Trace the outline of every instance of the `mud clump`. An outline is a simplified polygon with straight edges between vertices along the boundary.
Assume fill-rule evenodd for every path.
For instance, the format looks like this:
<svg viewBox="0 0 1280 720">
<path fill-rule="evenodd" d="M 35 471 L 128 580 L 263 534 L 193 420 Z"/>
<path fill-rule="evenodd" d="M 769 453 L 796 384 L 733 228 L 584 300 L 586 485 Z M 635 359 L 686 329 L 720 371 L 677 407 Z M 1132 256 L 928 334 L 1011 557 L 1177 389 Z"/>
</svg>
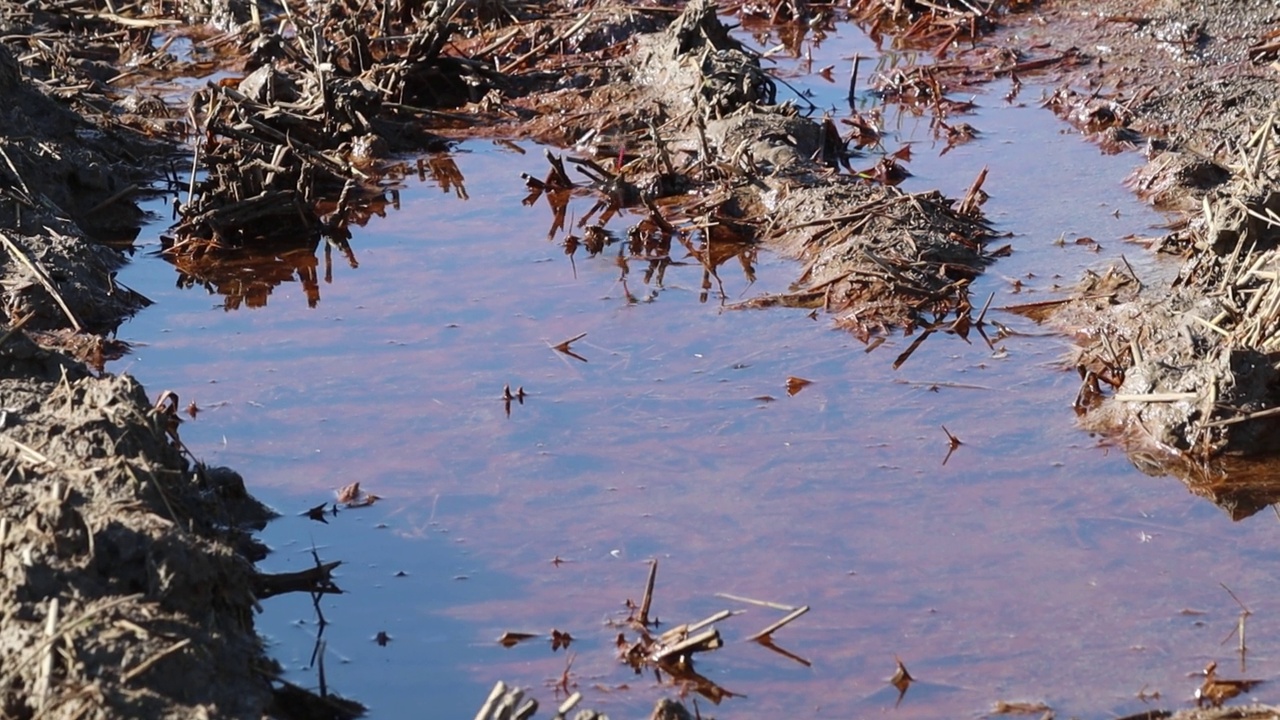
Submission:
<svg viewBox="0 0 1280 720">
<path fill-rule="evenodd" d="M 270 698 L 269 669 L 253 629 L 252 566 L 232 550 L 227 530 L 214 524 L 217 493 L 171 444 L 139 385 L 129 377 L 93 376 L 82 367 L 15 335 L 0 350 L 0 395 L 4 400 L 4 434 L 0 444 L 0 471 L 6 479 L 0 493 L 5 509 L 0 525 L 0 570 L 6 586 L 0 647 L 4 716 L 18 718 L 38 712 L 55 717 L 189 717 L 200 709 L 243 718 L 260 712 Z"/>
<path fill-rule="evenodd" d="M 1212 464 L 1225 455 L 1248 457 L 1274 454 L 1280 392 L 1275 362 L 1277 355 L 1277 242 L 1280 238 L 1280 155 L 1275 142 L 1274 71 L 1265 49 L 1275 7 L 1257 3 L 1176 3 L 1141 9 L 1088 5 L 1097 22 L 1079 21 L 1079 2 L 1053 3 L 1054 44 L 1094 48 L 1106 61 L 1079 69 L 1070 83 L 1125 89 L 1086 96 L 1063 87 L 1049 104 L 1108 149 L 1145 146 L 1149 162 L 1128 180 L 1138 195 L 1160 208 L 1182 213 L 1185 219 L 1156 245 L 1160 250 L 1182 256 L 1183 265 L 1170 287 L 1145 287 L 1122 268 L 1084 282 L 1080 301 L 1063 307 L 1053 322 L 1086 338 L 1075 360 L 1084 381 L 1077 406 L 1087 427 L 1120 436 L 1193 484 L 1223 473 Z"/>
<path fill-rule="evenodd" d="M 113 280 L 124 257 L 99 241 L 126 242 L 136 233 L 141 213 L 133 201 L 152 176 L 142 165 L 159 163 L 174 147 L 124 124 L 91 76 L 111 67 L 89 67 L 53 50 L 67 28 L 115 24 L 90 15 L 81 26 L 32 5 L 33 12 L 4 3 L 6 43 L 44 38 L 18 60 L 8 45 L 0 44 L 0 179 L 0 319 L 0 579 L 0 715 L 7 718 L 262 717 L 272 699 L 276 665 L 266 658 L 253 626 L 256 573 L 250 560 L 262 550 L 248 534 L 263 525 L 270 512 L 246 496 L 237 475 L 195 464 L 182 449 L 172 408 L 154 407 L 135 379 L 101 373 L 103 362 L 122 349 L 108 335 L 147 300 Z M 64 83 L 74 84 L 74 110 L 57 99 Z M 38 88 L 29 75 L 45 78 Z"/>
</svg>

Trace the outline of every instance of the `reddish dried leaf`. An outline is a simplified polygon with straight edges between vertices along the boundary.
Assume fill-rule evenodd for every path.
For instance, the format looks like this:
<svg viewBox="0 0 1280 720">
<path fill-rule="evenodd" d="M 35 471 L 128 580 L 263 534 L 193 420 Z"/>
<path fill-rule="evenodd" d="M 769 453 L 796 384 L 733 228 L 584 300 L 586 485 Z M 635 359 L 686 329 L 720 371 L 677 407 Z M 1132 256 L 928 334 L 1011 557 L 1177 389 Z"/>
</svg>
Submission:
<svg viewBox="0 0 1280 720">
<path fill-rule="evenodd" d="M 786 381 L 786 386 L 788 395 L 793 396 L 797 394 L 806 387 L 812 383 L 812 381 L 802 378 L 793 376 L 789 376 Z"/>
<path fill-rule="evenodd" d="M 521 642 L 538 637 L 538 634 L 515 632 L 507 631 L 497 641 L 504 647 L 510 648 Z"/>
<path fill-rule="evenodd" d="M 572 636 L 567 632 L 563 632 L 553 629 L 551 636 L 551 644 L 553 652 L 561 648 L 568 648 L 573 640 Z"/>
</svg>

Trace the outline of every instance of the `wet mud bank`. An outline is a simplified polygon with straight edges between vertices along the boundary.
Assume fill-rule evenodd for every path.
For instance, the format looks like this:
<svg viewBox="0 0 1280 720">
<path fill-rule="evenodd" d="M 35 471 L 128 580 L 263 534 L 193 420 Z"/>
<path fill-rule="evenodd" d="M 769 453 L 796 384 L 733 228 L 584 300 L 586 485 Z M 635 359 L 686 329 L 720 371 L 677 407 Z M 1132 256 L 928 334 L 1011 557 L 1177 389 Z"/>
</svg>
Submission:
<svg viewBox="0 0 1280 720">
<path fill-rule="evenodd" d="M 142 215 L 134 201 L 179 146 L 130 119 L 128 99 L 104 90 L 101 78 L 118 74 L 116 67 L 84 59 L 117 46 L 87 39 L 130 22 L 84 6 L 53 17 L 31 7 L 5 3 L 0 61 L 0 271 L 4 326 L 0 333 L 0 586 L 0 714 L 6 718 L 241 717 L 285 716 L 295 704 L 276 700 L 289 694 L 254 630 L 254 615 L 271 582 L 252 566 L 266 551 L 251 536 L 272 514 L 249 496 L 236 472 L 199 464 L 180 443 L 178 397 L 162 392 L 154 402 L 134 379 L 102 372 L 103 363 L 126 349 L 111 336 L 121 321 L 149 302 L 114 279 L 125 257 L 118 249 L 136 233 Z"/>
<path fill-rule="evenodd" d="M 1080 339 L 1072 363 L 1082 378 L 1075 407 L 1084 428 L 1123 440 L 1137 466 L 1150 474 L 1174 474 L 1240 519 L 1278 499 L 1268 483 L 1259 483 L 1257 461 L 1276 457 L 1280 399 L 1276 248 L 1279 232 L 1275 95 L 1280 49 L 1276 40 L 1280 13 L 1269 3 L 1088 3 L 1067 1 L 974 8 L 951 2 L 941 6 L 863 2 L 864 18 L 894 44 L 929 52 L 933 61 L 899 72 L 886 86 L 934 99 L 934 118 L 944 121 L 950 108 L 938 100 L 998 77 L 1012 81 L 1011 102 L 1022 92 L 1022 77 L 1054 89 L 1039 100 L 1108 153 L 1141 152 L 1148 162 L 1129 177 L 1128 186 L 1143 200 L 1178 217 L 1164 235 L 1147 241 L 1153 251 L 1179 258 L 1181 265 L 1172 282 L 1139 278 L 1126 263 L 1086 275 L 1073 299 L 1015 308 Z M 1080 179 L 1046 177 L 1046 192 Z"/>
<path fill-rule="evenodd" d="M 1124 438 L 1140 468 L 1177 475 L 1240 518 L 1276 500 L 1274 493 L 1227 478 L 1254 475 L 1238 459 L 1276 456 L 1280 409 L 1279 355 L 1280 311 L 1276 248 L 1280 235 L 1275 93 L 1280 54 L 1276 39 L 1280 15 L 1270 3 L 1101 3 L 1054 2 L 1012 17 L 978 52 L 1015 58 L 1026 66 L 1050 62 L 1049 78 L 1059 86 L 1045 103 L 1109 152 L 1141 152 L 1148 161 L 1128 182 L 1137 196 L 1180 217 L 1151 247 L 1179 258 L 1181 266 L 1171 283 L 1147 284 L 1123 264 L 1084 279 L 1076 300 L 1041 312 L 1054 324 L 1082 340 L 1075 362 L 1083 379 L 1076 406 L 1085 427 Z"/>
<path fill-rule="evenodd" d="M 233 282 L 226 268 L 254 253 L 320 246 L 350 254 L 351 229 L 399 202 L 399 182 L 429 162 L 402 159 L 471 138 L 530 137 L 572 150 L 548 154 L 546 175 L 526 176 L 530 204 L 546 202 L 558 220 L 550 235 L 568 254 L 616 252 L 622 281 L 661 283 L 666 267 L 692 259 L 703 267 L 703 290 L 715 287 L 720 266 L 747 246 L 764 245 L 800 260 L 804 268 L 790 291 L 744 300 L 741 309 L 781 306 L 809 308 L 865 338 L 888 329 L 918 332 L 900 362 L 931 333 L 984 333 L 989 308 L 969 296 L 969 283 L 1008 248 L 987 248 L 993 234 L 982 216 L 982 174 L 959 199 L 895 188 L 902 169 L 889 154 L 864 169 L 880 138 L 876 116 L 856 116 L 845 126 L 789 101 L 755 54 L 733 39 L 718 11 L 756 22 L 817 27 L 849 16 L 879 34 L 935 51 L 940 61 L 884 76 L 877 91 L 935 114 L 940 132 L 963 142 L 962 103 L 948 98 L 947 86 L 1036 73 L 1062 79 L 1048 103 L 1108 148 L 1146 150 L 1152 165 L 1133 179 L 1135 190 L 1188 219 L 1158 245 L 1187 259 L 1174 287 L 1149 287 L 1124 266 L 1094 277 L 1075 301 L 1050 305 L 1046 318 L 1081 337 L 1079 410 L 1087 426 L 1126 436 L 1153 468 L 1203 468 L 1206 459 L 1267 451 L 1280 385 L 1274 365 L 1280 316 L 1274 199 L 1273 13 L 1261 4 L 1115 6 L 1110 13 L 1094 4 L 856 2 L 837 9 L 801 3 L 502 3 L 498 2 L 366 3 L 353 1 L 318 4 L 232 3 L 168 14 L 73 3 L 55 15 L 14 5 L 0 52 L 0 88 L 11 101 L 0 114 L 5 321 L 0 347 L 0 423 L 6 509 L 0 529 L 0 567 L 14 591 L 2 617 L 5 716 L 155 716 L 287 714 L 272 698 L 300 696 L 277 681 L 252 627 L 257 599 L 286 590 L 335 591 L 323 565 L 313 576 L 268 579 L 256 574 L 250 531 L 267 519 L 233 473 L 202 468 L 181 446 L 176 395 L 151 401 L 134 380 L 101 374 L 115 325 L 146 301 L 112 280 L 122 256 L 102 243 L 125 244 L 140 217 L 132 201 L 165 168 L 175 208 L 163 251 L 188 286 Z M 129 79 L 186 77 L 215 68 L 227 73 L 175 108 Z M 570 224 L 564 209 L 571 196 L 596 198 L 596 210 Z M 168 52 L 178 40 L 194 41 L 206 54 L 188 59 Z"/>
</svg>

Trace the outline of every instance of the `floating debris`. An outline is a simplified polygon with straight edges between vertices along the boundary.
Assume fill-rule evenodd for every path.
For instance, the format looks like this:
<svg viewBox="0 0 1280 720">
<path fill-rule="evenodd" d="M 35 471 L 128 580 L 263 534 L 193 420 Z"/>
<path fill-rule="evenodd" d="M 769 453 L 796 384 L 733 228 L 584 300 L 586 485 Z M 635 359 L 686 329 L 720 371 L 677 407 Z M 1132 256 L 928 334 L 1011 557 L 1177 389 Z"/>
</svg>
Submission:
<svg viewBox="0 0 1280 720">
<path fill-rule="evenodd" d="M 894 706 L 896 707 L 900 705 L 906 693 L 914 679 L 908 671 L 901 659 L 895 657 L 896 667 L 895 671 L 889 682 L 898 692 L 898 696 Z"/>
<path fill-rule="evenodd" d="M 786 379 L 785 387 L 789 396 L 795 396 L 806 387 L 812 384 L 812 381 L 798 377 L 791 376 Z"/>
<path fill-rule="evenodd" d="M 342 505 L 348 508 L 357 508 L 369 506 L 380 500 L 381 496 L 362 490 L 361 483 L 358 481 L 336 490 L 337 502 L 334 507 L 336 513 L 337 505 Z"/>
<path fill-rule="evenodd" d="M 507 648 L 513 647 L 522 642 L 539 637 L 537 633 L 529 633 L 506 631 L 498 639 L 498 643 Z"/>
<path fill-rule="evenodd" d="M 1239 679 L 1235 680 L 1224 679 L 1217 676 L 1217 661 L 1211 661 L 1204 670 L 1205 679 L 1195 693 L 1198 708 L 1206 706 L 1216 708 L 1221 707 L 1224 703 L 1248 691 L 1264 682 L 1260 680 Z"/>
<path fill-rule="evenodd" d="M 326 517 L 328 504 L 326 501 L 303 512 L 302 515 L 314 521 L 329 524 Z"/>
</svg>

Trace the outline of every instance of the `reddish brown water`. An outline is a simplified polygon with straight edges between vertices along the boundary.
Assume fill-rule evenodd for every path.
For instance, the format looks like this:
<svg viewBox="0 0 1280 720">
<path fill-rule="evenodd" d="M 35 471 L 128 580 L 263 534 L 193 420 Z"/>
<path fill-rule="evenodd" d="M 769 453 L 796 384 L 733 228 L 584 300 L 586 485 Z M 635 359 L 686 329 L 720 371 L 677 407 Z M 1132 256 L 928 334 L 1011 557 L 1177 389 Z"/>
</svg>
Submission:
<svg viewBox="0 0 1280 720">
<path fill-rule="evenodd" d="M 345 560 L 338 582 L 349 594 L 325 599 L 328 687 L 368 703 L 375 718 L 470 717 L 496 679 L 528 687 L 549 707 L 568 658 L 542 638 L 505 650 L 495 640 L 505 631 L 573 634 L 571 679 L 591 707 L 637 719 L 672 689 L 621 665 L 613 648 L 626 598 L 639 601 L 650 558 L 661 559 L 654 608 L 665 624 L 697 620 L 723 608 L 748 611 L 720 624 L 727 646 L 699 659 L 698 671 L 738 696 L 708 713 L 719 717 L 978 716 L 1000 700 L 1046 702 L 1063 716 L 1105 717 L 1144 709 L 1138 693 L 1161 693 L 1160 707 L 1185 707 L 1199 682 L 1187 676 L 1211 659 L 1238 675 L 1233 630 L 1239 610 L 1222 583 L 1250 606 L 1248 677 L 1276 675 L 1275 520 L 1268 515 L 1237 524 L 1171 479 L 1150 478 L 1072 424 L 1077 377 L 1059 366 L 1068 344 L 1015 315 L 991 315 L 1020 333 L 988 346 L 932 336 L 899 371 L 890 365 L 912 339 L 892 337 L 875 351 L 799 311 L 723 312 L 715 295 L 703 303 L 697 263 L 667 269 L 664 288 L 644 284 L 636 267 L 623 288 L 612 249 L 571 262 L 546 236 L 551 220 L 546 204 L 524 207 L 519 172 L 542 173 L 541 153 L 472 142 L 454 155 L 469 198 L 428 183 L 406 186 L 400 207 L 353 238 L 356 269 L 335 251 L 327 280 L 324 253 L 291 257 L 262 307 L 227 310 L 224 296 L 176 288 L 172 267 L 144 257 L 122 279 L 159 302 L 120 331 L 141 346 L 114 369 L 134 373 L 155 393 L 170 388 L 207 410 L 181 428 L 185 442 L 207 460 L 242 470 L 254 490 L 285 514 L 263 534 L 275 548 L 266 570 L 295 570 L 320 557 Z M 939 158 L 924 121 L 902 121 L 891 143 L 918 140 L 909 187 L 961 194 L 982 166 L 990 165 L 988 212 L 1016 250 L 978 282 L 973 297 L 996 293 L 995 306 L 1039 299 L 1123 251 L 1141 274 L 1160 271 L 1142 249 L 1117 240 L 1162 221 L 1132 200 L 1120 184 L 1137 156 L 1104 157 L 1039 108 L 1006 106 L 998 87 L 978 97 L 980 138 Z M 314 687 L 314 614 L 306 597 L 268 601 L 261 623 L 291 679 Z M 717 597 L 718 592 L 813 608 L 774 637 L 778 644 L 813 663 L 810 668 L 743 640 L 782 614 Z M 733 262 L 720 272 L 730 301 L 785 287 L 797 272 L 789 263 L 761 252 L 753 285 Z M 357 479 L 384 500 L 319 523 L 296 516 Z M 866 45 L 851 28 L 815 49 L 815 70 Z M 918 679 L 895 710 L 894 657 Z M 500 393 L 506 383 L 530 394 L 506 414 Z M 1054 240 L 1063 234 L 1097 237 L 1104 252 Z M 835 82 L 816 102 L 836 106 L 845 89 Z M 550 348 L 583 332 L 572 348 L 585 363 Z M 948 458 L 943 424 L 965 443 Z M 791 375 L 813 381 L 792 397 L 786 391 Z M 810 74 L 792 82 L 822 91 L 823 80 Z M 581 198 L 570 209 L 579 218 L 592 202 Z"/>
</svg>

